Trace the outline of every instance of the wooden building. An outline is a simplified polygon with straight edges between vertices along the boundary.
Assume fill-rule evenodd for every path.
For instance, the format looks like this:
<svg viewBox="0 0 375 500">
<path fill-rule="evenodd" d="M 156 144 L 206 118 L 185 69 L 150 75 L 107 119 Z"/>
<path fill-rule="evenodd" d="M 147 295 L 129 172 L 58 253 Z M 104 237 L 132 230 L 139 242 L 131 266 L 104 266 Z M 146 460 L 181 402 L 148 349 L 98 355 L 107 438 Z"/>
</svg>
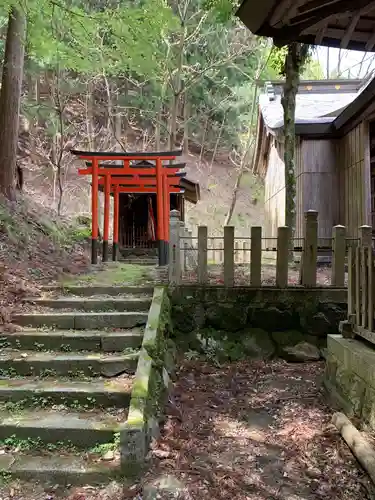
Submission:
<svg viewBox="0 0 375 500">
<path fill-rule="evenodd" d="M 370 224 L 375 232 L 375 78 L 366 81 L 354 80 L 301 82 L 296 101 L 296 148 L 295 152 L 297 225 L 295 238 L 303 238 L 303 213 L 309 209 L 319 211 L 319 238 L 331 238 L 333 225 L 346 225 L 349 236 L 357 237 L 359 225 Z M 265 238 L 276 238 L 277 227 L 285 224 L 285 173 L 283 157 L 283 111 L 281 103 L 282 83 L 266 84 L 264 93 L 260 95 L 257 129 L 256 148 L 253 167 L 254 172 L 265 179 L 265 209 L 266 215 Z"/>
<path fill-rule="evenodd" d="M 254 34 L 273 38 L 276 44 L 282 45 L 296 41 L 311 45 L 323 45 L 345 49 L 359 50 L 368 52 L 375 51 L 375 5 L 374 0 L 274 0 L 243 0 L 237 14 L 242 21 Z"/>
</svg>

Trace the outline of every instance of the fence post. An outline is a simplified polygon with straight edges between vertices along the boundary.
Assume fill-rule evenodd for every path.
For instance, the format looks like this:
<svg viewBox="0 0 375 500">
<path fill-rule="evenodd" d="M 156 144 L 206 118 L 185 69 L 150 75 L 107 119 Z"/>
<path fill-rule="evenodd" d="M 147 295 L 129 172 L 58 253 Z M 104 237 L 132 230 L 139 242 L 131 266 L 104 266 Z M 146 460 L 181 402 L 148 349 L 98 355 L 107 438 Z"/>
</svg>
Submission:
<svg viewBox="0 0 375 500">
<path fill-rule="evenodd" d="M 348 249 L 348 319 L 350 323 L 354 323 L 356 314 L 356 270 L 357 272 L 356 265 L 356 249 L 351 244 Z"/>
<path fill-rule="evenodd" d="M 224 229 L 224 282 L 225 286 L 234 286 L 234 226 L 225 226 Z"/>
<path fill-rule="evenodd" d="M 357 303 L 358 307 L 357 312 L 357 326 L 367 327 L 369 310 L 369 296 L 371 293 L 369 289 L 369 285 L 368 274 L 370 270 L 368 268 L 368 254 L 372 252 L 372 226 L 364 225 L 359 228 L 359 234 L 360 246 L 357 251 L 357 258 L 356 262 L 357 266 Z M 359 317 L 358 316 L 359 308 L 361 311 L 361 322 L 358 321 Z"/>
<path fill-rule="evenodd" d="M 276 271 L 276 286 L 280 288 L 286 288 L 288 284 L 288 267 L 289 251 L 290 229 L 288 226 L 278 227 L 277 238 L 277 248 Z"/>
<path fill-rule="evenodd" d="M 332 271 L 331 286 L 344 287 L 345 281 L 345 268 L 346 246 L 346 242 L 345 238 L 346 234 L 346 230 L 345 226 L 339 225 L 333 226 L 332 245 Z"/>
<path fill-rule="evenodd" d="M 302 285 L 308 287 L 312 287 L 316 286 L 317 257 L 318 231 L 318 212 L 313 210 L 309 210 L 305 212 L 304 231 L 304 241 L 302 261 Z"/>
<path fill-rule="evenodd" d="M 251 227 L 251 251 L 250 258 L 251 256 L 250 267 L 250 282 L 251 286 L 256 287 L 261 287 L 261 269 L 262 247 L 262 227 L 258 226 L 253 226 L 255 227 Z"/>
<path fill-rule="evenodd" d="M 170 234 L 169 253 L 170 257 L 169 266 L 169 283 L 173 285 L 179 285 L 181 282 L 181 268 L 180 245 L 180 213 L 176 210 L 172 210 L 170 213 Z"/>
<path fill-rule="evenodd" d="M 367 225 L 364 225 L 359 227 L 359 234 L 360 246 L 371 246 L 372 244 L 372 227 Z"/>
<path fill-rule="evenodd" d="M 182 221 L 180 221 L 179 236 L 180 234 L 180 262 L 181 270 L 185 269 L 184 263 L 185 251 L 185 241 L 186 232 L 185 223 Z"/>
<path fill-rule="evenodd" d="M 207 283 L 207 259 L 208 251 L 207 253 L 208 237 L 208 230 L 206 226 L 199 226 L 198 229 L 198 280 L 199 284 L 203 284 Z"/>
</svg>

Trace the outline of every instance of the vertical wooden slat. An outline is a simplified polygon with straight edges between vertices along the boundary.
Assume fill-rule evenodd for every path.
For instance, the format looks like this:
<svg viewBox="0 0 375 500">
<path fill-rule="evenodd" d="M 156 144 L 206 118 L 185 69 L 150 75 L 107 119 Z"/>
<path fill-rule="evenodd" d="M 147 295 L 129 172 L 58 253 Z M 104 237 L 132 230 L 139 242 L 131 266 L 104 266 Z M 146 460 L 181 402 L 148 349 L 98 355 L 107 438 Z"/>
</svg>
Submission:
<svg viewBox="0 0 375 500">
<path fill-rule="evenodd" d="M 225 226 L 224 229 L 224 282 L 225 286 L 234 286 L 234 226 Z"/>
<path fill-rule="evenodd" d="M 372 248 L 370 247 L 368 250 L 367 258 L 368 276 L 368 302 L 367 307 L 368 305 L 367 315 L 368 329 L 373 332 L 374 314 L 374 297 L 373 293 L 374 283 L 373 275 L 374 271 L 374 264 Z"/>
<path fill-rule="evenodd" d="M 207 283 L 208 274 L 207 271 L 207 254 L 208 234 L 208 230 L 206 226 L 199 226 L 198 229 L 198 281 L 201 285 Z"/>
<path fill-rule="evenodd" d="M 302 270 L 302 283 L 304 286 L 311 287 L 316 286 L 317 253 L 318 231 L 318 214 L 315 210 L 310 210 L 305 213 L 304 245 L 303 249 Z"/>
<path fill-rule="evenodd" d="M 363 328 L 367 328 L 367 318 L 368 296 L 367 268 L 368 258 L 367 260 L 368 251 L 368 247 L 361 247 L 360 251 L 362 252 L 360 257 L 361 261 L 361 325 Z"/>
<path fill-rule="evenodd" d="M 355 268 L 356 260 L 356 250 L 351 245 L 348 249 L 348 318 L 352 317 L 356 313 L 355 306 L 355 301 L 356 279 L 356 266 Z"/>
<path fill-rule="evenodd" d="M 356 325 L 358 326 L 360 325 L 361 313 L 360 301 L 361 301 L 360 287 L 361 277 L 361 251 L 359 245 L 355 250 L 355 266 L 356 270 L 355 277 L 355 311 Z"/>
<path fill-rule="evenodd" d="M 216 255 L 215 248 L 216 240 L 213 238 L 212 237 L 210 241 L 212 253 L 212 261 L 215 265 L 216 262 L 215 259 L 216 259 Z"/>
<path fill-rule="evenodd" d="M 239 243 L 237 240 L 235 243 L 235 250 L 234 259 L 237 264 L 239 261 Z"/>
<path fill-rule="evenodd" d="M 375 265 L 374 254 L 372 250 L 371 253 L 372 273 L 372 291 L 371 295 L 372 299 L 372 308 L 371 313 L 372 319 L 371 317 L 372 324 L 372 328 L 371 330 L 373 331 L 375 327 Z"/>
<path fill-rule="evenodd" d="M 286 226 L 278 228 L 277 245 L 276 273 L 276 286 L 280 288 L 285 288 L 288 284 L 288 269 L 289 247 L 289 242 L 290 228 Z"/>
<path fill-rule="evenodd" d="M 243 263 L 246 264 L 248 263 L 248 243 L 247 241 L 243 241 Z"/>
<path fill-rule="evenodd" d="M 255 227 L 251 227 L 251 237 L 250 270 L 250 280 L 251 286 L 256 287 L 261 287 L 261 270 L 262 248 L 262 227 L 258 226 L 253 226 Z"/>
<path fill-rule="evenodd" d="M 332 259 L 332 277 L 331 284 L 332 286 L 343 287 L 345 283 L 345 266 L 346 244 L 345 238 L 346 230 L 345 226 L 338 225 L 333 228 L 332 249 L 333 254 Z"/>
</svg>

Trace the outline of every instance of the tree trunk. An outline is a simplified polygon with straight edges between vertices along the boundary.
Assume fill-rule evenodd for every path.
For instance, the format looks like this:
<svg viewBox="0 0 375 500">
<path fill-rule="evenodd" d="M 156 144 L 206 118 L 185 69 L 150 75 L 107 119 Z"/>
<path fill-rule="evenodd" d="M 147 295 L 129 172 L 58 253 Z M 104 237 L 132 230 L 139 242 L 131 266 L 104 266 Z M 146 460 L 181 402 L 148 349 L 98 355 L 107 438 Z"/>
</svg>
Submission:
<svg viewBox="0 0 375 500">
<path fill-rule="evenodd" d="M 87 139 L 88 149 L 91 151 L 95 151 L 95 134 L 94 129 L 95 131 L 94 120 L 94 109 L 95 105 L 94 102 L 93 89 L 93 85 L 90 80 L 87 85 L 86 100 L 86 125 Z"/>
<path fill-rule="evenodd" d="M 0 192 L 11 200 L 15 198 L 15 179 L 19 123 L 20 104 L 22 85 L 24 58 L 24 50 L 26 19 L 22 10 L 13 6 L 10 11 L 8 23 L 1 91 L 0 100 Z"/>
<path fill-rule="evenodd" d="M 183 144 L 183 148 L 184 154 L 188 155 L 189 151 L 189 122 L 190 114 L 188 98 L 187 92 L 185 92 L 184 97 L 184 105 L 183 109 L 184 115 L 184 127 Z"/>
<path fill-rule="evenodd" d="M 300 72 L 308 55 L 309 46 L 297 43 L 293 43 L 288 46 L 288 51 L 285 61 L 285 81 L 282 102 L 284 113 L 284 153 L 285 175 L 285 225 L 291 227 L 291 238 L 290 243 L 291 253 L 290 255 L 292 259 L 292 251 L 296 221 L 296 215 L 295 198 L 296 194 L 295 179 L 295 165 L 294 161 L 295 151 L 295 118 L 296 96 L 300 79 Z"/>
</svg>

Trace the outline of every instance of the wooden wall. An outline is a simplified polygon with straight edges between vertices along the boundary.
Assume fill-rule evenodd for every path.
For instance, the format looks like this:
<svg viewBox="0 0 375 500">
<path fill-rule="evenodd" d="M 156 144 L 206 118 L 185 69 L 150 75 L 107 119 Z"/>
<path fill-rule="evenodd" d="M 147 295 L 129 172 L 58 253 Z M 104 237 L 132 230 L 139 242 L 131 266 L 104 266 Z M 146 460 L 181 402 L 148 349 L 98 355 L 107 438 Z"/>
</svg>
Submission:
<svg viewBox="0 0 375 500">
<path fill-rule="evenodd" d="M 339 184 L 339 223 L 346 226 L 348 235 L 356 238 L 358 234 L 358 227 L 365 224 L 371 224 L 371 191 L 370 168 L 369 135 L 368 126 L 368 122 L 362 122 L 349 132 L 342 138 L 337 141 L 337 162 L 336 166 L 338 174 Z"/>
<path fill-rule="evenodd" d="M 277 228 L 281 226 L 285 225 L 285 171 L 283 158 L 284 152 L 283 144 L 281 144 L 271 137 L 265 180 L 265 215 L 264 238 L 277 238 Z M 269 241 L 264 244 L 265 247 L 276 247 L 275 242 Z"/>
<path fill-rule="evenodd" d="M 316 210 L 318 213 L 318 237 L 322 239 L 332 237 L 332 227 L 338 223 L 339 211 L 338 198 L 338 181 L 336 169 L 336 146 L 334 140 L 311 140 L 299 139 L 299 147 L 296 148 L 296 188 L 297 192 L 296 205 L 297 214 L 296 229 L 296 238 L 303 238 L 304 213 L 309 210 Z M 324 246 L 330 242 L 319 241 L 319 244 Z"/>
</svg>

